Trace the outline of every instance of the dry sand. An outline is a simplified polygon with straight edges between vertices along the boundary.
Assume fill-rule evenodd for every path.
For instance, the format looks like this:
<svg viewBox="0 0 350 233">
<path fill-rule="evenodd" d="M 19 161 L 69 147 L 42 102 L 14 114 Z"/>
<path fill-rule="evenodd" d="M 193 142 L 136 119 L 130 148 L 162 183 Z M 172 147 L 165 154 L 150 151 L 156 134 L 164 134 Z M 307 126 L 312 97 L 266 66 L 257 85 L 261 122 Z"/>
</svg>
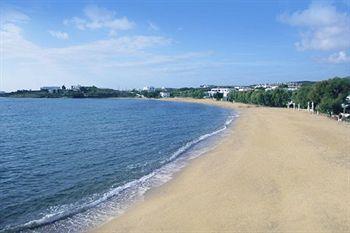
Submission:
<svg viewBox="0 0 350 233">
<path fill-rule="evenodd" d="M 136 204 L 125 213 L 100 227 L 94 232 L 153 232 L 278 232 L 350 232 L 350 129 L 349 125 L 306 113 L 285 109 L 258 107 L 206 100 L 196 100 L 201 102 L 239 109 L 241 115 L 230 129 L 230 135 L 221 141 L 215 149 L 195 160 L 170 182 L 146 195 L 145 200 Z"/>
</svg>

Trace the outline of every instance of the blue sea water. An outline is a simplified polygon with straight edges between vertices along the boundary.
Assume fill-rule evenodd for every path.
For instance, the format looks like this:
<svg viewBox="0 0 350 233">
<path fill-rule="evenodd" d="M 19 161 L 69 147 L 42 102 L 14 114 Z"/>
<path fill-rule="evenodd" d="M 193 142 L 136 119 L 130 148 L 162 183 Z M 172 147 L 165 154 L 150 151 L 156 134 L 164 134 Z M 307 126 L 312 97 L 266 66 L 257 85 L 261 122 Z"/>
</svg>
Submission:
<svg viewBox="0 0 350 233">
<path fill-rule="evenodd" d="M 201 154 L 213 146 L 217 138 L 224 136 L 224 130 L 235 114 L 231 110 L 200 104 L 131 99 L 18 99 L 0 98 L 0 232 L 24 231 L 43 232 L 80 232 L 96 226 L 107 219 L 122 213 L 131 203 L 142 199 L 144 193 L 152 187 L 156 187 L 170 180 L 174 174 L 187 164 L 188 160 Z"/>
</svg>

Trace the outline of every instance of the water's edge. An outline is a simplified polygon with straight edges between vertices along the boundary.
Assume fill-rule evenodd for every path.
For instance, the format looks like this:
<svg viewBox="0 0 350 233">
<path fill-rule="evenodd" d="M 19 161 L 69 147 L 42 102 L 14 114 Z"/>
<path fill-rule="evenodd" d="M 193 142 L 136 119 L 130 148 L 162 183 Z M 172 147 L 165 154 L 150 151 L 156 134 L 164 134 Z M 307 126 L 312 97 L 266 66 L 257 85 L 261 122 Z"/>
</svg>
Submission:
<svg viewBox="0 0 350 233">
<path fill-rule="evenodd" d="M 120 186 L 112 187 L 106 192 L 102 194 L 98 194 L 86 200 L 82 200 L 81 203 L 75 203 L 71 205 L 55 207 L 52 208 L 52 212 L 39 219 L 36 219 L 11 229 L 6 229 L 0 230 L 0 232 L 80 232 L 85 231 L 99 227 L 104 223 L 119 216 L 127 210 L 130 206 L 143 199 L 147 191 L 151 189 L 156 188 L 168 182 L 192 160 L 215 148 L 223 137 L 227 136 L 225 133 L 235 118 L 239 117 L 238 113 L 232 110 L 230 115 L 222 127 L 210 133 L 202 135 L 194 140 L 190 141 L 185 145 L 181 147 L 166 160 L 163 162 L 163 166 L 140 178 L 132 181 Z"/>
<path fill-rule="evenodd" d="M 159 172 L 159 174 L 166 175 L 163 177 L 167 179 L 165 179 L 153 186 L 143 192 L 139 199 L 135 200 L 127 205 L 124 210 L 120 213 L 105 219 L 104 221 L 88 230 L 98 230 L 101 226 L 125 213 L 127 210 L 137 203 L 144 200 L 142 199 L 151 191 L 157 189 L 173 180 L 184 168 L 188 166 L 190 161 L 198 158 L 205 154 L 206 154 L 215 149 L 218 145 L 223 139 L 225 137 L 229 135 L 229 131 L 231 128 L 235 119 L 239 117 L 239 113 L 232 110 L 231 114 L 225 122 L 223 127 L 217 130 L 207 134 L 202 135 L 197 139 L 190 142 L 185 145 L 187 146 L 181 147 L 178 151 L 178 153 L 174 153 L 170 159 L 169 158 L 169 163 L 158 169 L 152 172 L 151 174 L 144 176 L 150 178 L 149 175 Z M 199 143 L 206 143 L 205 147 L 200 150 L 193 148 Z M 168 169 L 169 167 L 169 171 L 161 172 Z M 207 104 L 205 103 L 197 103 L 200 104 Z M 208 141 L 211 139 L 213 141 Z"/>
</svg>

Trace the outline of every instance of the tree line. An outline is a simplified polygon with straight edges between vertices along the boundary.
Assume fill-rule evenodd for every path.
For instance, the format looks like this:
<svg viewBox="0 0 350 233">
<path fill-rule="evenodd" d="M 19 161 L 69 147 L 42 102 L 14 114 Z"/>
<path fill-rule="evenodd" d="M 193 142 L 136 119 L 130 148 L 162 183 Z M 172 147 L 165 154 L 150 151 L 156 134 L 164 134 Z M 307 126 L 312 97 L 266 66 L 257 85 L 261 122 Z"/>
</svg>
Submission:
<svg viewBox="0 0 350 233">
<path fill-rule="evenodd" d="M 318 82 L 306 82 L 296 91 L 289 91 L 284 84 L 273 90 L 266 90 L 262 88 L 258 88 L 250 91 L 231 91 L 227 100 L 238 102 L 274 107 L 285 107 L 289 101 L 293 101 L 297 106 L 299 103 L 301 108 L 307 108 L 307 102 L 314 102 L 315 110 L 325 113 L 332 113 L 337 114 L 342 111 L 342 103 L 345 103 L 345 98 L 350 95 L 350 77 L 342 78 L 335 78 Z M 169 92 L 171 97 L 185 97 L 198 99 L 207 97 L 210 88 L 168 88 L 167 90 L 157 89 L 151 92 L 135 90 L 127 91 L 123 91 L 106 88 L 98 88 L 94 86 L 89 87 L 83 86 L 76 90 L 66 89 L 63 85 L 61 89 L 51 92 L 44 90 L 37 91 L 25 90 L 21 90 L 14 92 L 0 94 L 0 96 L 9 97 L 34 98 L 99 98 L 122 97 L 133 97 L 160 98 L 160 92 L 165 91 Z M 222 94 L 217 94 L 213 97 L 219 99 L 223 98 Z"/>
<path fill-rule="evenodd" d="M 61 89 L 50 92 L 46 90 L 19 90 L 14 92 L 6 93 L 0 95 L 4 97 L 27 98 L 96 98 L 129 97 L 135 97 L 137 93 L 130 91 L 123 91 L 105 88 L 98 88 L 94 86 L 89 87 L 84 85 L 77 90 L 66 89 L 63 85 Z"/>
<path fill-rule="evenodd" d="M 180 97 L 191 98 L 200 99 L 205 97 L 210 89 L 206 88 L 180 88 L 176 89 L 170 89 L 170 96 L 173 97 Z"/>
<path fill-rule="evenodd" d="M 265 91 L 264 89 L 257 89 L 250 91 L 241 91 L 243 92 L 236 91 L 230 92 L 229 96 L 229 100 L 232 101 L 251 104 L 252 104 L 275 107 L 281 107 L 286 106 L 286 105 L 290 100 L 292 96 L 292 92 L 288 91 L 283 88 L 278 88 L 274 90 L 269 90 Z"/>
<path fill-rule="evenodd" d="M 284 86 L 279 87 L 274 90 L 268 90 L 258 89 L 242 92 L 234 91 L 229 94 L 229 100 L 239 102 L 274 107 L 285 107 L 289 101 L 293 101 L 297 106 L 299 103 L 301 108 L 307 108 L 308 102 L 314 102 L 315 110 L 323 113 L 334 114 L 339 114 L 343 109 L 341 104 L 346 102 L 346 97 L 350 95 L 350 77 L 342 78 L 335 78 L 313 83 L 309 83 L 303 84 L 297 91 L 288 91 Z"/>
</svg>

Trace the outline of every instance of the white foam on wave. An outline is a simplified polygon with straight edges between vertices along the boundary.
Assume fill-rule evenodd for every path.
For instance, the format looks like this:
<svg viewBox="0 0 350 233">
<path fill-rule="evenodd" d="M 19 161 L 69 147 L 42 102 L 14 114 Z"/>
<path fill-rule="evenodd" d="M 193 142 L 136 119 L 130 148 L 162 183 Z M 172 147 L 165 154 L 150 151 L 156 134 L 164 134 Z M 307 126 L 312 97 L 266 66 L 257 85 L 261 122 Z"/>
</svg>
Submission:
<svg viewBox="0 0 350 233">
<path fill-rule="evenodd" d="M 238 115 L 231 115 L 233 116 L 229 116 L 225 123 L 223 127 L 213 132 L 206 134 L 205 134 L 194 140 L 187 143 L 182 147 L 177 150 L 170 158 L 165 161 L 168 162 L 172 161 L 182 154 L 194 145 L 210 137 L 218 134 L 225 130 L 231 123 L 235 117 L 238 117 Z"/>
<path fill-rule="evenodd" d="M 121 186 L 115 187 L 104 193 L 94 195 L 81 203 L 70 204 L 52 208 L 51 212 L 39 219 L 30 221 L 15 228 L 9 229 L 4 229 L 4 231 L 11 231 L 56 232 L 80 232 L 95 227 L 109 219 L 121 214 L 134 202 L 143 198 L 144 194 L 150 189 L 161 185 L 171 180 L 175 174 L 187 165 L 188 161 L 198 157 L 210 149 L 209 147 L 201 148 L 195 151 L 188 151 L 193 147 L 205 140 L 226 130 L 235 118 L 239 117 L 238 113 L 228 117 L 223 127 L 213 132 L 201 136 L 194 140 L 187 143 L 176 151 L 171 157 L 164 161 L 163 166 L 140 178 L 129 182 Z"/>
</svg>

